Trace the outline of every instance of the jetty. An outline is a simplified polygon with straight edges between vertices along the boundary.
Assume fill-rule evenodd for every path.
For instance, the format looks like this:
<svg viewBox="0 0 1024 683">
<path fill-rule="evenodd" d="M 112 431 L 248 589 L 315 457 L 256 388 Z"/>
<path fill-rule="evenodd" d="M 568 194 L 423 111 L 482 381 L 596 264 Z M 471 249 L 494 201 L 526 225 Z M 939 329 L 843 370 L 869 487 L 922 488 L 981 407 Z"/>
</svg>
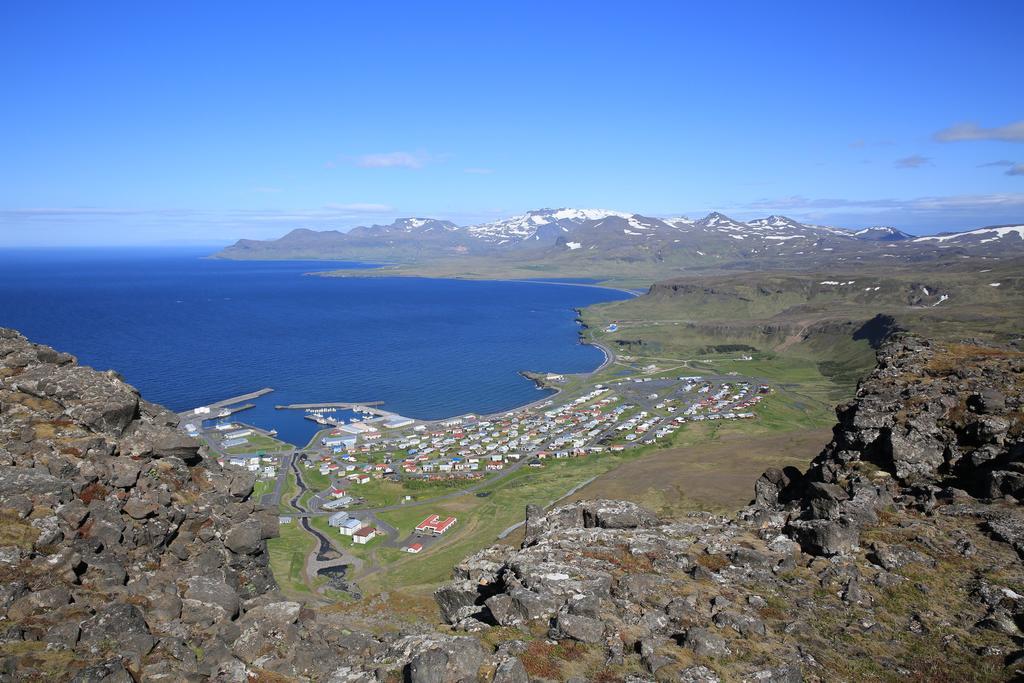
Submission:
<svg viewBox="0 0 1024 683">
<path fill-rule="evenodd" d="M 280 410 L 329 409 L 331 408 L 352 410 L 356 408 L 382 406 L 384 401 L 375 401 L 373 402 L 344 402 L 322 403 L 276 405 L 275 408 Z"/>
<path fill-rule="evenodd" d="M 233 405 L 230 407 L 222 408 L 217 411 L 216 417 L 226 417 L 255 407 L 255 403 L 247 403 L 239 406 Z"/>
<path fill-rule="evenodd" d="M 213 403 L 207 404 L 211 410 L 215 410 L 236 404 L 254 400 L 272 392 L 273 388 L 263 388 L 256 391 L 227 399 Z"/>
<path fill-rule="evenodd" d="M 183 419 L 194 419 L 207 420 L 227 417 L 233 414 L 256 407 L 252 401 L 272 392 L 272 388 L 266 387 L 256 391 L 200 406 L 177 414 Z"/>
</svg>

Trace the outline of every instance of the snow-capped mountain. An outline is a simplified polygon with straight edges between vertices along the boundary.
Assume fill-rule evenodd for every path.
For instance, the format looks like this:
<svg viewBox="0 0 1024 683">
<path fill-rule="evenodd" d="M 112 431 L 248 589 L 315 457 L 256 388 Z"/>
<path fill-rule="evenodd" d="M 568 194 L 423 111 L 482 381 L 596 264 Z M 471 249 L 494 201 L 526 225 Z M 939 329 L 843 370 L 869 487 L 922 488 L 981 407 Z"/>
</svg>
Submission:
<svg viewBox="0 0 1024 683">
<path fill-rule="evenodd" d="M 736 221 L 725 215 L 718 212 L 712 212 L 703 218 L 696 221 L 695 225 L 705 230 L 713 229 L 720 231 L 741 231 L 751 228 L 749 224 Z"/>
<path fill-rule="evenodd" d="M 600 220 L 611 216 L 628 217 L 629 214 L 613 211 L 597 209 L 580 209 L 563 208 L 559 209 L 543 209 L 530 211 L 524 214 L 488 223 L 468 226 L 466 230 L 469 235 L 482 241 L 497 244 L 517 243 L 527 240 L 539 241 L 546 236 L 557 236 L 557 231 L 568 232 L 571 228 L 588 221 Z"/>
<path fill-rule="evenodd" d="M 739 221 L 717 211 L 696 220 L 684 217 L 659 218 L 603 209 L 560 208 L 535 210 L 504 219 L 461 227 L 449 221 L 418 217 L 399 219 L 390 224 L 354 228 L 348 232 L 297 229 L 275 241 L 241 240 L 220 255 L 235 258 L 333 258 L 387 262 L 423 262 L 431 259 L 506 258 L 525 263 L 579 262 L 652 263 L 668 267 L 752 267 L 781 268 L 836 261 L 893 263 L 892 259 L 907 261 L 950 256 L 997 258 L 1024 252 L 1024 225 L 998 226 L 918 238 L 891 227 L 879 226 L 856 230 L 804 223 L 785 216 L 773 215 L 748 221 Z"/>
<path fill-rule="evenodd" d="M 772 215 L 765 218 L 757 219 L 745 223 L 751 227 L 763 230 L 792 230 L 797 231 L 805 229 L 807 226 L 785 216 Z"/>
<path fill-rule="evenodd" d="M 1024 225 L 1003 225 L 982 228 L 965 232 L 953 233 L 941 233 L 937 235 L 914 238 L 914 243 L 936 243 L 951 246 L 955 245 L 986 244 L 996 242 L 1019 243 L 1024 241 Z"/>
<path fill-rule="evenodd" d="M 662 219 L 666 224 L 680 229 L 685 230 L 691 227 L 695 224 L 695 221 L 685 216 L 679 216 L 675 217 L 670 217 Z"/>
<path fill-rule="evenodd" d="M 389 225 L 358 226 L 347 233 L 354 236 L 367 236 L 391 234 L 414 233 L 449 232 L 458 231 L 459 227 L 450 221 L 425 218 L 413 218 L 399 218 Z"/>
<path fill-rule="evenodd" d="M 874 226 L 853 232 L 853 236 L 859 239 L 873 241 L 900 241 L 913 239 L 913 236 L 909 234 L 892 227 L 886 226 Z"/>
</svg>

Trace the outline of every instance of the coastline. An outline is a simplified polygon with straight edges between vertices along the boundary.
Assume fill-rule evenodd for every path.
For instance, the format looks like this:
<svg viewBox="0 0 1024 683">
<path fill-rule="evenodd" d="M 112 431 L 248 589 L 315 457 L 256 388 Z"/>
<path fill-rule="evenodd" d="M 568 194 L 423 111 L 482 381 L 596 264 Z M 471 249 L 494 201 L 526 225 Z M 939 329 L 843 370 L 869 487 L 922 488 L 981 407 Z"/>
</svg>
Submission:
<svg viewBox="0 0 1024 683">
<path fill-rule="evenodd" d="M 470 411 L 428 420 L 424 420 L 406 415 L 401 415 L 426 424 L 434 424 L 469 415 L 474 415 L 479 419 L 495 419 L 510 413 L 524 410 L 528 410 L 548 401 L 552 401 L 565 391 L 565 387 L 549 386 L 539 379 L 528 376 L 533 372 L 519 370 L 518 374 L 536 385 L 540 389 L 553 392 L 541 398 L 520 405 L 489 413 L 478 413 Z M 585 327 L 582 323 L 578 341 L 582 344 L 597 347 L 604 355 L 603 361 L 594 369 L 579 373 L 567 373 L 574 376 L 589 377 L 601 372 L 613 363 L 616 359 L 615 353 L 607 346 L 601 342 L 585 339 L 582 334 Z M 310 438 L 305 447 L 309 446 L 323 430 L 319 430 Z M 297 448 L 304 447 L 292 444 Z"/>
<path fill-rule="evenodd" d="M 553 285 L 587 287 L 621 292 L 633 298 L 641 296 L 643 291 L 604 284 L 599 281 L 590 283 L 586 282 L 571 282 L 543 279 L 507 278 L 491 276 L 474 277 L 463 275 L 435 275 L 389 271 L 382 267 L 375 268 L 344 270 L 310 271 L 303 275 L 314 277 L 339 278 L 368 278 L 387 277 L 417 279 L 464 281 L 483 282 L 492 282 Z"/>
<path fill-rule="evenodd" d="M 546 385 L 543 379 L 529 376 L 531 374 L 538 374 L 531 371 L 519 371 L 519 374 L 537 385 L 538 389 L 549 390 L 555 392 L 543 398 L 523 405 L 506 410 L 478 416 L 484 418 L 496 417 L 508 413 L 531 408 L 546 401 L 552 400 L 565 391 L 564 387 Z M 604 355 L 604 359 L 600 365 L 592 370 L 580 373 L 568 373 L 572 375 L 586 377 L 594 375 L 603 370 L 613 363 L 616 357 L 609 347 L 600 342 L 584 339 L 581 330 L 580 337 L 580 344 L 594 346 L 601 350 Z M 456 415 L 441 420 L 460 417 Z"/>
<path fill-rule="evenodd" d="M 424 275 L 394 272 L 388 265 L 374 264 L 367 269 L 310 271 L 300 274 L 318 277 L 338 277 L 361 278 L 388 277 L 417 278 L 427 280 L 459 280 L 498 283 L 513 282 L 523 284 L 556 285 L 591 288 L 618 292 L 625 296 L 620 301 L 638 297 L 644 292 L 593 282 L 572 282 L 542 279 Z M 544 390 L 544 395 L 517 405 L 486 413 L 477 413 L 471 409 L 441 417 L 424 419 L 409 415 L 404 416 L 428 424 L 434 424 L 466 415 L 476 415 L 485 419 L 493 419 L 510 413 L 532 409 L 543 403 L 556 400 L 566 391 L 566 387 L 541 381 L 548 371 L 539 371 L 539 377 L 530 377 L 525 370 L 517 370 L 517 374 L 526 377 L 538 388 Z M 601 342 L 591 339 L 587 333 L 588 327 L 582 320 L 582 307 L 573 307 L 577 329 L 577 343 L 596 346 L 603 353 L 599 364 L 591 369 L 566 374 L 572 377 L 586 379 L 606 369 L 616 360 L 616 356 L 610 347 Z M 238 422 L 248 427 L 256 427 L 243 419 Z M 303 448 L 305 444 L 290 444 L 298 448 Z M 320 432 L 315 430 L 311 438 Z"/>
</svg>

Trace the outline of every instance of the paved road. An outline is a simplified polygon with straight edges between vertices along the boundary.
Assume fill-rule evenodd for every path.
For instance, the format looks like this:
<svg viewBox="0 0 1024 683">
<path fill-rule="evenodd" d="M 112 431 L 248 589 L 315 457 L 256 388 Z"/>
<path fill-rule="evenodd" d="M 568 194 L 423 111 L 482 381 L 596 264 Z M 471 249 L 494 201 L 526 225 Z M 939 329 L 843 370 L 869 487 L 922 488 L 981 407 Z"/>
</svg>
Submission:
<svg viewBox="0 0 1024 683">
<path fill-rule="evenodd" d="M 295 461 L 295 451 L 294 449 L 278 457 L 278 473 L 273 491 L 266 493 L 261 497 L 260 504 L 264 507 L 277 508 L 279 506 L 283 489 L 287 479 L 288 471 L 292 468 Z"/>
</svg>

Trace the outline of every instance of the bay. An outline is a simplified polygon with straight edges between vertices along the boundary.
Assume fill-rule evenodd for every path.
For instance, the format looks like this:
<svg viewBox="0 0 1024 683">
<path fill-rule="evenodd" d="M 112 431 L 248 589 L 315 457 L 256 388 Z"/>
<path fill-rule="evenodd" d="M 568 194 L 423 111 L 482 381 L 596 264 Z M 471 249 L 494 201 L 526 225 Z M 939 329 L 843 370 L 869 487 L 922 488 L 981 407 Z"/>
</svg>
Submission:
<svg viewBox="0 0 1024 683">
<path fill-rule="evenodd" d="M 148 399 L 180 411 L 268 386 L 275 389 L 237 419 L 265 428 L 277 428 L 282 439 L 303 446 L 317 428 L 298 411 L 276 411 L 274 404 L 384 400 L 384 408 L 413 418 L 434 419 L 470 412 L 491 413 L 518 407 L 545 395 L 518 371 L 583 372 L 598 367 L 604 356 L 599 349 L 579 343 L 574 308 L 625 298 L 627 293 L 601 288 L 542 283 L 379 277 L 324 278 L 308 273 L 332 269 L 371 267 L 362 264 L 329 262 L 226 261 L 202 258 L 210 251 L 192 248 L 0 250 L 0 326 L 13 327 L 33 340 L 75 354 L 82 363 L 100 369 L 116 369 Z"/>
</svg>

